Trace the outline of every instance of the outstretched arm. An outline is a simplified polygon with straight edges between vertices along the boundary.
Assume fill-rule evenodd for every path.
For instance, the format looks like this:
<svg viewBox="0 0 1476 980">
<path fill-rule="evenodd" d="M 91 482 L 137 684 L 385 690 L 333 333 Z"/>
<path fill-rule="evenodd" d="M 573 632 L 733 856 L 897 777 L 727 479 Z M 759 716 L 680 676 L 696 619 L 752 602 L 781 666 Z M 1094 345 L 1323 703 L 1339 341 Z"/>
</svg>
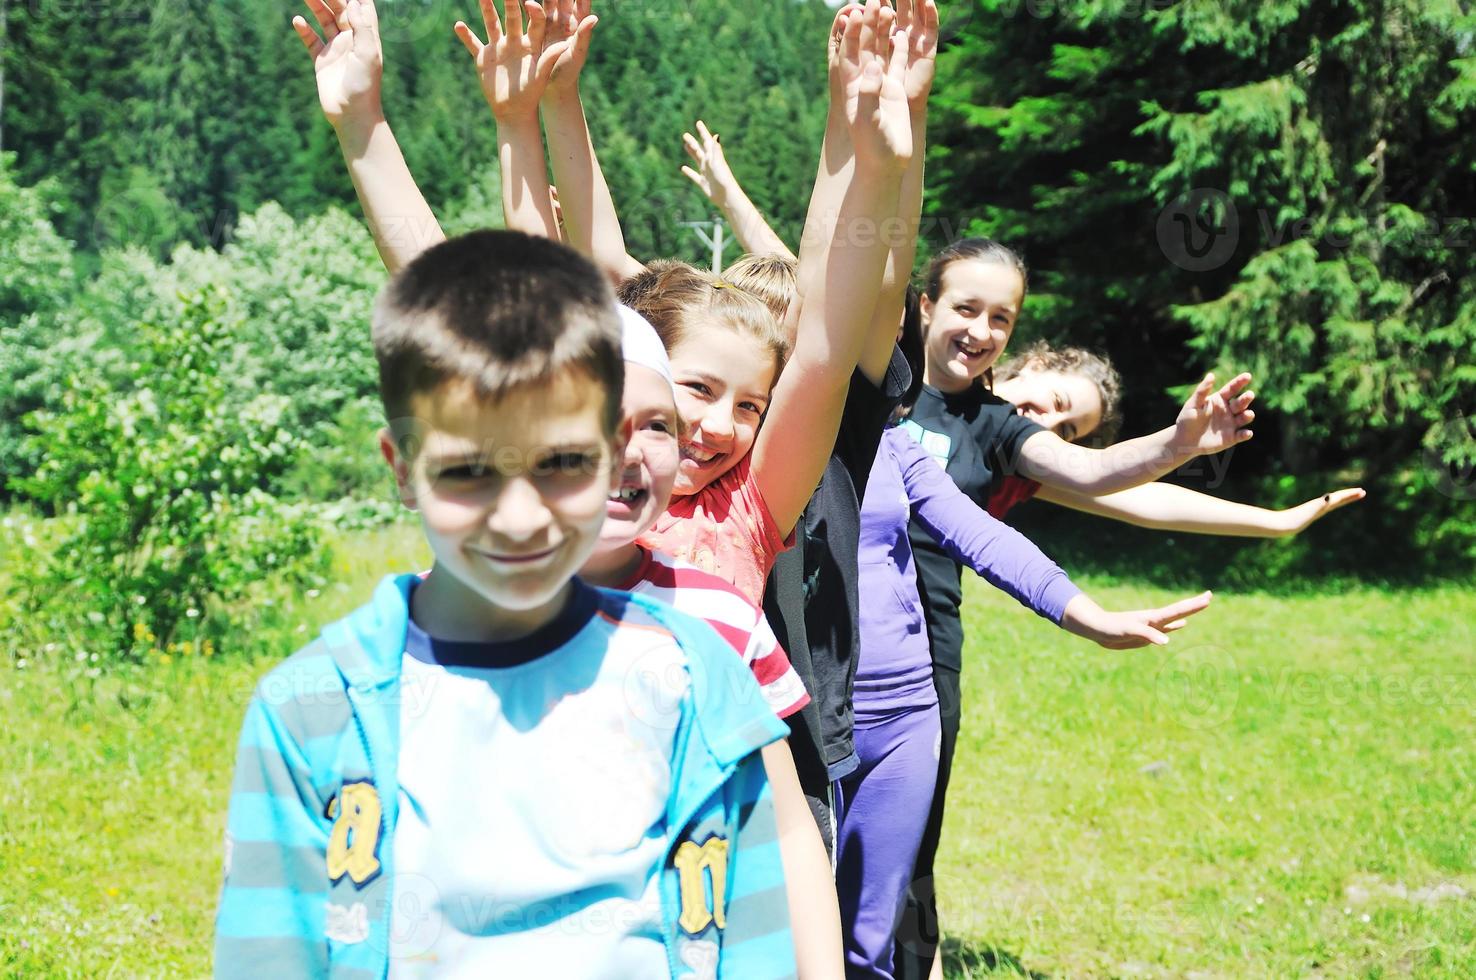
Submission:
<svg viewBox="0 0 1476 980">
<path fill-rule="evenodd" d="M 412 176 L 384 115 L 381 102 L 382 53 L 374 0 L 304 0 L 322 32 L 321 37 L 300 15 L 291 22 L 312 57 L 322 111 L 336 132 L 349 173 L 381 259 L 392 275 L 421 253 L 446 238 Z"/>
<path fill-rule="evenodd" d="M 455 32 L 474 59 L 484 94 L 497 124 L 504 221 L 508 228 L 559 241 L 560 235 L 547 178 L 542 135 L 538 117 L 539 100 L 561 55 L 573 44 L 569 38 L 545 45 L 546 18 L 542 6 L 534 0 L 506 0 L 507 23 L 504 27 L 491 0 L 479 0 L 488 39 L 485 45 L 463 21 L 455 23 Z"/>
<path fill-rule="evenodd" d="M 775 388 L 766 419 L 754 447 L 752 473 L 781 533 L 788 536 L 812 495 L 833 448 L 851 376 L 861 354 L 888 252 L 877 236 L 852 233 L 896 214 L 901 177 L 910 159 L 912 143 L 903 79 L 906 66 L 906 34 L 891 34 L 895 13 L 875 0 L 870 0 L 863 14 L 848 19 L 837 64 L 838 84 L 854 151 L 853 169 L 845 183 L 838 223 L 822 243 L 806 243 L 801 250 L 818 246 L 817 272 L 812 282 L 802 282 L 797 311 L 789 313 L 798 323 L 793 353 Z M 817 182 L 815 195 L 835 195 L 828 173 Z"/>
<path fill-rule="evenodd" d="M 698 135 L 683 133 L 684 145 L 696 168 L 683 165 L 682 171 L 724 215 L 744 250 L 749 253 L 781 255 L 793 261 L 795 256 L 748 197 L 727 164 L 724 151 L 717 135 L 709 131 L 703 120 L 697 120 Z"/>
<path fill-rule="evenodd" d="M 572 42 L 555 64 L 551 80 L 543 96 L 542 105 L 549 157 L 564 219 L 566 243 L 585 254 L 616 284 L 644 270 L 644 266 L 627 252 L 616 209 L 590 137 L 578 84 L 598 18 L 590 13 L 590 0 L 552 0 L 548 28 L 551 41 L 568 39 Z"/>
<path fill-rule="evenodd" d="M 1243 373 L 1216 391 L 1213 373 L 1203 378 L 1183 407 L 1174 425 L 1148 436 L 1122 442 L 1100 450 L 1070 444 L 1049 430 L 1032 435 L 1021 448 L 1019 466 L 1021 474 L 1046 486 L 1097 497 L 1157 480 L 1193 457 L 1222 451 L 1250 439 L 1254 412 L 1249 409 L 1255 394 L 1246 390 L 1252 377 Z"/>
<path fill-rule="evenodd" d="M 968 567 L 1013 598 L 1058 625 L 1070 601 L 1082 592 L 1051 559 L 1024 535 L 993 517 L 962 492 L 932 456 L 898 427 L 886 431 L 880 451 L 892 453 L 897 461 L 913 516 L 955 561 Z"/>
<path fill-rule="evenodd" d="M 1095 497 L 1043 486 L 1037 495 L 1040 499 L 1149 529 L 1229 536 L 1258 537 L 1288 537 L 1299 533 L 1312 523 L 1335 510 L 1363 499 L 1366 494 L 1361 488 L 1344 489 L 1332 492 L 1287 509 L 1275 510 L 1230 501 L 1174 484 L 1155 482 L 1115 493 Z"/>
<path fill-rule="evenodd" d="M 1213 595 L 1207 591 L 1197 596 L 1154 609 L 1123 612 L 1110 612 L 1103 609 L 1084 592 L 1069 603 L 1061 622 L 1062 628 L 1110 649 L 1129 649 L 1152 645 L 1166 645 L 1169 641 L 1166 634 L 1184 627 L 1188 617 L 1201 611 L 1209 605 Z"/>
<path fill-rule="evenodd" d="M 895 451 L 914 516 L 955 560 L 972 568 L 989 582 L 1068 631 L 1111 649 L 1121 649 L 1168 642 L 1166 634 L 1183 627 L 1187 617 L 1205 608 L 1211 599 L 1208 592 L 1161 609 L 1110 613 L 1075 586 L 1064 573 L 1028 539 L 991 516 L 960 491 L 932 457 L 895 428 L 887 433 L 882 451 Z"/>
</svg>

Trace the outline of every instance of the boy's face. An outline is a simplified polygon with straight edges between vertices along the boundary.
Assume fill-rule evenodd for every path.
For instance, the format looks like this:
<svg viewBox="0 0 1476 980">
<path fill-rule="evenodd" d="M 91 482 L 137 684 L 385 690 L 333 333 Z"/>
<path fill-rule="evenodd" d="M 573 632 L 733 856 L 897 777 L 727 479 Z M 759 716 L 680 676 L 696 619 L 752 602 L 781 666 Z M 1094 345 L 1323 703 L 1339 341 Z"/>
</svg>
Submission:
<svg viewBox="0 0 1476 980">
<path fill-rule="evenodd" d="M 450 384 L 411 401 L 416 421 L 414 446 L 397 447 L 387 431 L 381 434 L 381 448 L 394 469 L 403 502 L 420 513 L 437 571 L 452 577 L 472 595 L 497 609 L 528 614 L 555 600 L 595 546 L 605 516 L 607 499 L 620 475 L 613 463 L 619 448 L 603 428 L 606 392 L 583 375 L 568 371 L 544 386 L 515 390 L 496 402 L 485 401 L 466 384 Z"/>
</svg>

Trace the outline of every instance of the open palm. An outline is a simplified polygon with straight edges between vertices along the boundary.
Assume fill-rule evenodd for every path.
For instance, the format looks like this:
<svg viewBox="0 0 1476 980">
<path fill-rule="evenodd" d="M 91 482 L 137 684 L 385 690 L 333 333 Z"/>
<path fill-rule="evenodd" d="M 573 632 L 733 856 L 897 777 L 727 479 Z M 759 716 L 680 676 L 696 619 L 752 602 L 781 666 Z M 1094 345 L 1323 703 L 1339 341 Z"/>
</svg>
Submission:
<svg viewBox="0 0 1476 980">
<path fill-rule="evenodd" d="M 887 168 L 906 163 L 912 152 L 911 123 L 905 88 L 906 52 L 907 36 L 902 33 L 892 34 L 896 16 L 892 8 L 870 0 L 863 13 L 847 18 L 835 69 L 843 95 L 845 115 L 857 158 Z"/>
<path fill-rule="evenodd" d="M 1253 434 L 1248 427 L 1256 416 L 1250 408 L 1255 393 L 1245 390 L 1251 382 L 1251 375 L 1247 373 L 1237 376 L 1218 390 L 1214 390 L 1214 374 L 1209 374 L 1199 384 L 1184 405 L 1176 420 L 1174 442 L 1179 449 L 1200 454 L 1208 454 L 1218 452 L 1250 439 Z"/>
<path fill-rule="evenodd" d="M 907 65 L 904 83 L 907 99 L 915 111 L 925 104 L 933 84 L 938 46 L 939 16 L 935 0 L 896 0 L 896 27 L 907 34 Z"/>
<path fill-rule="evenodd" d="M 382 71 L 382 53 L 378 30 L 377 14 L 371 0 L 305 0 L 322 32 L 321 38 L 302 17 L 294 17 L 293 26 L 307 47 L 313 61 L 320 104 L 327 119 L 335 125 L 347 117 L 366 111 L 379 111 Z"/>
<path fill-rule="evenodd" d="M 539 102 L 557 63 L 573 41 L 569 39 L 545 46 L 546 17 L 542 5 L 532 0 L 507 0 L 505 26 L 491 0 L 480 0 L 487 38 L 484 44 L 464 22 L 455 23 L 455 32 L 474 59 L 485 96 L 495 116 L 500 119 L 522 115 L 536 115 Z"/>
</svg>

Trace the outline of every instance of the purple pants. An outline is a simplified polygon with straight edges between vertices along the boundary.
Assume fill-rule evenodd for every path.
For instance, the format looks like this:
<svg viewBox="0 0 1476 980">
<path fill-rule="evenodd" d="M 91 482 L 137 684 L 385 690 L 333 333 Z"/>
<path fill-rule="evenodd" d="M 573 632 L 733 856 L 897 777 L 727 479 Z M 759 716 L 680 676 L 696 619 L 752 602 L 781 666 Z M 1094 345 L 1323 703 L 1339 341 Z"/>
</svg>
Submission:
<svg viewBox="0 0 1476 980">
<path fill-rule="evenodd" d="M 837 837 L 837 886 L 844 937 L 847 977 L 893 978 L 893 951 L 896 928 L 930 810 L 938 769 L 940 713 L 930 678 L 924 691 L 889 692 L 887 697 L 872 699 L 858 681 L 855 704 L 855 743 L 860 762 L 858 769 L 838 782 L 836 795 Z"/>
</svg>

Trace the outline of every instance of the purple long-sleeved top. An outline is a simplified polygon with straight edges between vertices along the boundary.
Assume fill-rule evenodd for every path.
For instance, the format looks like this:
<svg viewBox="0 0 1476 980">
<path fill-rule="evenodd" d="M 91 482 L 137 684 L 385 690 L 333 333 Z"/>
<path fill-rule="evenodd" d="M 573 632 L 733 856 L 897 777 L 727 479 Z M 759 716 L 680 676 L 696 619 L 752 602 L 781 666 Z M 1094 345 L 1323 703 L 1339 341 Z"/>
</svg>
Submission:
<svg viewBox="0 0 1476 980">
<path fill-rule="evenodd" d="M 912 691 L 926 680 L 930 689 L 932 665 L 923 607 L 918 593 L 913 556 L 907 533 L 909 515 L 914 516 L 955 559 L 1042 616 L 1058 624 L 1069 601 L 1081 592 L 1060 568 L 1023 535 L 989 515 L 959 490 L 935 460 L 899 427 L 887 429 L 872 467 L 862 504 L 859 554 L 860 642 L 856 694 L 863 701 L 890 692 Z"/>
</svg>

